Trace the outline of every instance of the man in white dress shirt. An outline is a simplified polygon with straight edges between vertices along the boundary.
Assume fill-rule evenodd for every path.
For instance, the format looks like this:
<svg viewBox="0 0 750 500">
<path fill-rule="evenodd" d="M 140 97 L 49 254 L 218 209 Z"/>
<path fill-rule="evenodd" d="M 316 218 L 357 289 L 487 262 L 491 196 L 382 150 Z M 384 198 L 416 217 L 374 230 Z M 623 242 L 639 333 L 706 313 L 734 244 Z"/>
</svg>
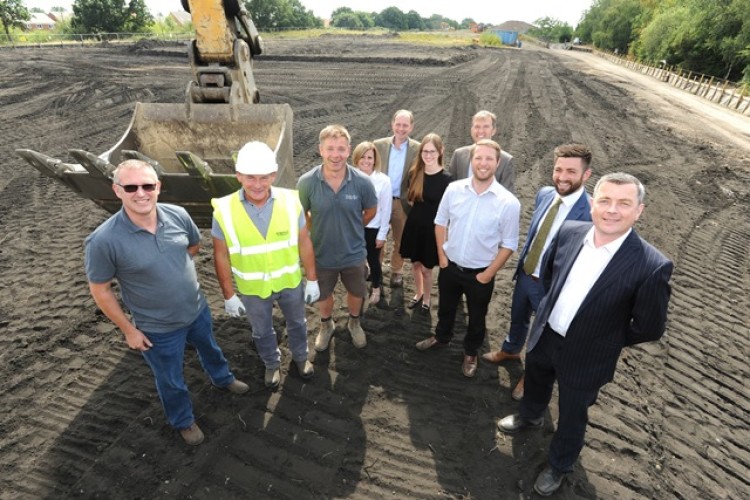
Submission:
<svg viewBox="0 0 750 500">
<path fill-rule="evenodd" d="M 518 246 L 520 202 L 494 178 L 501 150 L 497 143 L 486 138 L 474 144 L 471 156 L 471 160 L 474 171 L 470 178 L 451 183 L 444 193 L 435 219 L 440 271 L 438 282 L 439 297 L 438 320 L 434 335 L 416 344 L 417 349 L 424 351 L 435 347 L 446 346 L 452 339 L 456 313 L 462 295 L 465 295 L 469 318 L 466 335 L 463 342 L 464 352 L 462 371 L 466 377 L 474 377 L 477 367 L 477 354 L 484 341 L 486 331 L 485 320 L 494 285 L 495 274 L 503 267 Z"/>
</svg>

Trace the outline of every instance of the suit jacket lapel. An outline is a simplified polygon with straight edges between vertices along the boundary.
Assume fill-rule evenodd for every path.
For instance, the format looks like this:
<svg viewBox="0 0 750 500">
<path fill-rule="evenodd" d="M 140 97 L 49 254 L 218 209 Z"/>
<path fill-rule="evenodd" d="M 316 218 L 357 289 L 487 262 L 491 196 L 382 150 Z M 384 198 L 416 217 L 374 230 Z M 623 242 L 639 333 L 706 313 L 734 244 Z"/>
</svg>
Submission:
<svg viewBox="0 0 750 500">
<path fill-rule="evenodd" d="M 562 260 L 560 267 L 560 277 L 555 277 L 549 294 L 550 298 L 549 302 L 550 306 L 550 311 L 556 302 L 571 270 L 583 246 L 584 238 L 591 226 L 583 226 L 577 230 L 570 233 L 570 237 L 567 240 L 565 246 L 569 248 L 558 247 L 556 254 L 556 258 L 561 256 Z"/>
<path fill-rule="evenodd" d="M 581 220 L 581 215 L 585 214 L 588 211 L 590 211 L 590 206 L 588 202 L 588 195 L 585 191 L 571 209 L 566 218 L 566 220 Z"/>
<path fill-rule="evenodd" d="M 631 269 L 641 257 L 639 242 L 640 238 L 633 229 L 606 267 L 600 276 L 594 284 L 579 308 L 579 313 L 590 302 L 596 297 L 617 282 L 628 276 L 628 269 Z"/>
</svg>

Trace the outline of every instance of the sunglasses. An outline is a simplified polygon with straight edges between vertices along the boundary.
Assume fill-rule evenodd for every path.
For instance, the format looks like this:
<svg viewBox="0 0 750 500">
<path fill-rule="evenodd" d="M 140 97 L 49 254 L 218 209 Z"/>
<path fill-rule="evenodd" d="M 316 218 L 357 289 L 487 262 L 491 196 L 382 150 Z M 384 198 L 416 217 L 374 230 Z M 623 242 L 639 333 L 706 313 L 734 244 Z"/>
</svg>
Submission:
<svg viewBox="0 0 750 500">
<path fill-rule="evenodd" d="M 126 185 L 118 184 L 126 193 L 136 193 L 139 187 L 145 192 L 153 192 L 156 188 L 156 184 L 144 184 L 140 185 L 134 184 L 130 184 Z"/>
</svg>

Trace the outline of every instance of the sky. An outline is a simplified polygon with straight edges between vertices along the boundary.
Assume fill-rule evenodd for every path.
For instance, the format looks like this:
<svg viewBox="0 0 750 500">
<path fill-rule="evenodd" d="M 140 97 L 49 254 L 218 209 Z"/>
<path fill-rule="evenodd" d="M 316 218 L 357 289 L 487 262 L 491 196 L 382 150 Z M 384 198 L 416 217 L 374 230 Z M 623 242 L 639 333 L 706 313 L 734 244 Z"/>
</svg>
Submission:
<svg viewBox="0 0 750 500">
<path fill-rule="evenodd" d="M 405 12 L 414 10 L 426 19 L 435 13 L 459 22 L 466 18 L 471 18 L 478 22 L 490 24 L 498 24 L 511 20 L 525 21 L 532 24 L 536 19 L 547 17 L 555 18 L 575 27 L 585 10 L 592 6 L 593 0 L 449 0 L 299 0 L 303 5 L 318 17 L 329 18 L 331 13 L 339 7 L 346 6 L 356 11 L 379 12 L 388 7 L 395 6 Z M 180 0 L 145 0 L 152 14 L 164 14 L 182 9 Z M 72 12 L 72 0 L 25 0 L 25 5 L 30 8 L 39 7 L 48 10 L 55 6 L 61 6 Z"/>
</svg>

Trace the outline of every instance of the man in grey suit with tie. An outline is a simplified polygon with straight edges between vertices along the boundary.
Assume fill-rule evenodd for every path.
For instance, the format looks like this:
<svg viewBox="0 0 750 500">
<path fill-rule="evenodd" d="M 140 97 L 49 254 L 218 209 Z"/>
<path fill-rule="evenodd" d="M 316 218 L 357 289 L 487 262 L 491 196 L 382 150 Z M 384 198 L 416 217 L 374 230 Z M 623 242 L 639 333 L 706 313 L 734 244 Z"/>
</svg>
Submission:
<svg viewBox="0 0 750 500">
<path fill-rule="evenodd" d="M 492 139 L 496 132 L 496 126 L 497 118 L 495 114 L 489 111 L 481 110 L 472 117 L 471 136 L 475 145 L 479 140 L 486 139 Z M 471 174 L 471 149 L 473 145 L 469 145 L 455 149 L 448 169 L 455 180 L 465 179 Z M 495 176 L 499 183 L 514 195 L 514 186 L 515 172 L 513 164 L 513 156 L 503 150 L 501 156 Z"/>
<path fill-rule="evenodd" d="M 582 144 L 572 143 L 558 146 L 554 151 L 554 164 L 552 174 L 553 186 L 542 187 L 537 193 L 529 231 L 519 258 L 514 278 L 516 280 L 512 299 L 510 328 L 501 350 L 489 352 L 482 355 L 484 360 L 494 363 L 520 359 L 529 327 L 532 313 L 537 310 L 540 301 L 544 295 L 544 289 L 539 279 L 542 256 L 565 220 L 578 220 L 591 221 L 591 205 L 584 186 L 591 173 L 590 167 L 592 156 L 590 149 Z M 523 397 L 524 381 L 522 377 L 512 392 L 513 399 L 519 400 Z"/>
<path fill-rule="evenodd" d="M 420 143 L 409 137 L 414 127 L 414 117 L 411 111 L 403 109 L 394 114 L 391 122 L 392 136 L 379 139 L 374 141 L 382 162 L 381 169 L 391 180 L 393 201 L 390 221 L 393 240 L 393 246 L 391 254 L 391 287 L 401 287 L 403 282 L 403 269 L 404 261 L 399 252 L 401 238 L 406 218 L 406 194 L 408 190 L 408 171 L 416 156 Z M 382 262 L 385 252 L 381 252 L 381 260 Z"/>
<path fill-rule="evenodd" d="M 660 339 L 664 332 L 671 289 L 669 283 L 673 268 L 672 262 L 638 235 L 632 228 L 642 213 L 645 190 L 638 179 L 628 174 L 616 173 L 603 176 L 595 185 L 592 209 L 592 222 L 565 221 L 544 257 L 541 274 L 546 293 L 539 306 L 529 339 L 526 358 L 525 393 L 520 406 L 520 413 L 508 416 L 498 422 L 498 428 L 505 433 L 512 433 L 524 428 L 542 426 L 544 413 L 550 401 L 555 380 L 559 390 L 559 420 L 549 450 L 549 463 L 536 480 L 534 488 L 541 496 L 551 495 L 559 488 L 566 474 L 571 472 L 583 446 L 588 419 L 588 407 L 595 403 L 600 388 L 612 380 L 623 347 Z"/>
</svg>

